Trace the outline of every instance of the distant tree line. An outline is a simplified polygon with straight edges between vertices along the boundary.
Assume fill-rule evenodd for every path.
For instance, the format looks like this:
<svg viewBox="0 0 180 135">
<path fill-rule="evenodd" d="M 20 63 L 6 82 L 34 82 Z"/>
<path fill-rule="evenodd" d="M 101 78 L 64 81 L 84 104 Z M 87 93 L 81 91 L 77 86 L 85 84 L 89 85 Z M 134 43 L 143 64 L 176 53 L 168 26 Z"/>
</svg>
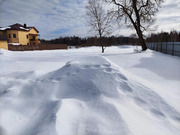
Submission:
<svg viewBox="0 0 180 135">
<path fill-rule="evenodd" d="M 70 46 L 101 46 L 101 42 L 103 42 L 103 45 L 106 46 L 119 45 L 123 45 L 132 44 L 132 42 L 133 42 L 138 38 L 130 37 L 126 37 L 122 36 L 116 37 L 117 36 L 105 37 L 101 37 L 101 39 L 97 37 L 89 37 L 83 38 L 75 36 L 71 37 L 61 37 L 54 39 L 49 40 L 41 39 L 41 44 L 66 44 Z"/>
<path fill-rule="evenodd" d="M 54 39 L 49 40 L 41 39 L 41 44 L 66 44 L 70 46 L 101 46 L 101 43 L 99 42 L 102 42 L 104 46 L 121 45 L 140 45 L 139 40 L 135 34 L 133 34 L 129 37 L 119 36 L 101 37 L 101 39 L 97 37 L 88 37 L 82 38 L 77 36 L 67 37 L 61 37 Z M 174 31 L 168 32 L 152 33 L 147 39 L 146 37 L 146 42 L 180 42 L 180 32 L 178 32 L 174 30 Z"/>
<path fill-rule="evenodd" d="M 162 32 L 154 34 L 154 33 L 150 35 L 151 36 L 146 39 L 147 42 L 180 42 L 180 31 L 178 34 L 178 32 L 174 30 L 170 32 Z"/>
<path fill-rule="evenodd" d="M 76 37 L 78 36 L 75 36 L 71 37 L 61 37 L 54 39 L 49 40 L 41 39 L 40 38 L 41 44 L 65 44 L 74 46 L 77 45 L 85 44 L 86 42 L 86 38 Z"/>
</svg>

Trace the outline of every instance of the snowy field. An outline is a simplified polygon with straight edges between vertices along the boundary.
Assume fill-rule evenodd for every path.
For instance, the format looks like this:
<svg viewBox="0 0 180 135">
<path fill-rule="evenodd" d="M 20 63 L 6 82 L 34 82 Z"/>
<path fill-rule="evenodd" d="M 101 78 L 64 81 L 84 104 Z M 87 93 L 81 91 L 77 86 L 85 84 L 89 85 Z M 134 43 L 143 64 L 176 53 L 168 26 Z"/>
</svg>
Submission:
<svg viewBox="0 0 180 135">
<path fill-rule="evenodd" d="M 0 135 L 180 135 L 180 57 L 172 56 L 148 50 L 145 52 L 135 53 L 132 46 L 122 46 L 120 47 L 110 47 L 106 48 L 105 53 L 101 54 L 101 48 L 97 47 L 93 47 L 76 49 L 47 51 L 19 52 L 13 52 L 4 50 L 0 50 Z"/>
</svg>

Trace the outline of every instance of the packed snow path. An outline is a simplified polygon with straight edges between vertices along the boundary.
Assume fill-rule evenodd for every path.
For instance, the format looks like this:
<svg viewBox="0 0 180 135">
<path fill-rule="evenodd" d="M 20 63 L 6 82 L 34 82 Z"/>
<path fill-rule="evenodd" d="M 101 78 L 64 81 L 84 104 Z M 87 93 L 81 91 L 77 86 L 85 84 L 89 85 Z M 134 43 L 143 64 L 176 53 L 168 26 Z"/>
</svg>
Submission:
<svg viewBox="0 0 180 135">
<path fill-rule="evenodd" d="M 80 135 L 78 134 L 87 135 L 140 135 L 138 134 L 147 135 L 180 135 L 180 113 L 160 95 L 152 88 L 141 83 L 138 78 L 105 58 L 101 56 L 86 56 L 86 57 L 67 62 L 64 66 L 43 75 L 39 75 L 35 72 L 14 73 L 9 75 L 4 75 L 1 77 L 0 104 L 1 111 L 0 116 L 0 133 L 3 135 L 7 135 L 11 134 L 16 135 Z"/>
</svg>

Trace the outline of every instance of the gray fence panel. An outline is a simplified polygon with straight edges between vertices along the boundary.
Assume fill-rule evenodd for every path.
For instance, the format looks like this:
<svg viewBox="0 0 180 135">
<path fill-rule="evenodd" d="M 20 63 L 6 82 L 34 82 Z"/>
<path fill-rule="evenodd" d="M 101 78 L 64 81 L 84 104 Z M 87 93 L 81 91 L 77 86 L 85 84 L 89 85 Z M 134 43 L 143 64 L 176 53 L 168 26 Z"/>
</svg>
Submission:
<svg viewBox="0 0 180 135">
<path fill-rule="evenodd" d="M 179 51 L 180 51 L 180 45 L 175 44 L 174 46 L 174 50 Z"/>
<path fill-rule="evenodd" d="M 164 53 L 173 55 L 178 56 L 180 56 L 180 42 L 150 42 L 152 43 L 147 43 L 147 47 L 150 49 Z"/>
</svg>

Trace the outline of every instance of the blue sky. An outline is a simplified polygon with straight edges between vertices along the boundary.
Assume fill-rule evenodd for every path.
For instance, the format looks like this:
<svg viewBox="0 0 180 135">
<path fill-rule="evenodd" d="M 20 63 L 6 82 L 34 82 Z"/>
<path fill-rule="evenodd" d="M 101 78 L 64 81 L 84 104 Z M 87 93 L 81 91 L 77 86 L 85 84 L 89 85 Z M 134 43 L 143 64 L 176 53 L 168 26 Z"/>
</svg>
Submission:
<svg viewBox="0 0 180 135">
<path fill-rule="evenodd" d="M 86 12 L 85 5 L 87 0 L 6 0 L 0 7 L 0 26 L 3 27 L 16 23 L 24 24 L 25 22 L 29 26 L 35 26 L 40 32 L 40 38 L 50 39 L 55 38 L 62 36 L 72 36 L 77 35 L 75 36 L 85 37 L 93 34 L 89 32 L 89 29 L 86 23 Z M 165 0 L 165 2 L 157 15 L 157 20 L 156 25 L 158 25 L 157 31 L 167 31 L 174 30 L 180 31 L 180 0 Z M 126 28 L 127 27 L 121 27 L 120 29 L 116 29 L 113 34 L 116 35 L 123 35 L 127 36 L 134 33 L 134 31 Z"/>
</svg>

